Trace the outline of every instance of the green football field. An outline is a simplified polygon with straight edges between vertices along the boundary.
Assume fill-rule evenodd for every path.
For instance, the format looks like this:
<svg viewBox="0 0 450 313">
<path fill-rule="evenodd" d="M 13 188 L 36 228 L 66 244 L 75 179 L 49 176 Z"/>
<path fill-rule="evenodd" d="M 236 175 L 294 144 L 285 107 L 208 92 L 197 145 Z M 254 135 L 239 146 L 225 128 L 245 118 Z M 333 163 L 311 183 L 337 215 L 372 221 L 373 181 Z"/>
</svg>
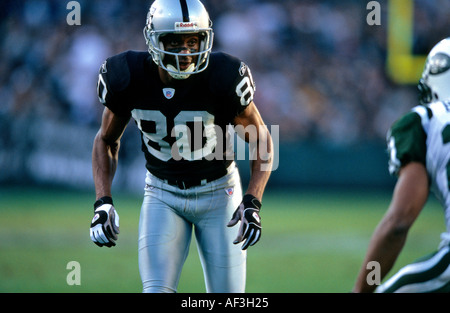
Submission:
<svg viewBox="0 0 450 313">
<path fill-rule="evenodd" d="M 135 195 L 115 194 L 114 201 L 120 216 L 121 233 L 116 247 L 110 249 L 98 247 L 91 242 L 89 235 L 89 227 L 92 216 L 93 192 L 73 191 L 45 188 L 11 187 L 2 186 L 0 190 L 0 292 L 111 292 L 138 293 L 142 291 L 138 269 L 137 248 L 138 222 L 141 198 Z M 323 190 L 319 191 L 298 189 L 287 191 L 266 190 L 262 212 L 263 234 L 259 244 L 249 248 L 247 271 L 247 292 L 256 293 L 345 293 L 351 290 L 374 228 L 390 203 L 391 192 L 365 192 L 348 190 L 332 191 Z M 394 269 L 436 249 L 440 239 L 440 233 L 445 230 L 442 210 L 432 196 L 410 232 L 407 243 Z M 194 241 L 184 269 L 178 291 L 182 293 L 204 292 L 203 276 Z M 73 268 L 67 265 L 72 261 L 78 262 L 80 269 L 80 285 L 68 285 Z"/>
</svg>

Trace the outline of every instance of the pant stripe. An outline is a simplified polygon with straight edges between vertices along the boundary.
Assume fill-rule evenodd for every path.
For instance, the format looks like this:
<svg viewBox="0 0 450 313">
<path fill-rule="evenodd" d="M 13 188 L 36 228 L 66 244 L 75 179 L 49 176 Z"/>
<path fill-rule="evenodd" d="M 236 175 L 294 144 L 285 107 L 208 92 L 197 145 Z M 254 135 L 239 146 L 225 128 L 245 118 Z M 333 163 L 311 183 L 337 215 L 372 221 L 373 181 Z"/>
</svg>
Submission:
<svg viewBox="0 0 450 313">
<path fill-rule="evenodd" d="M 377 292 L 382 292 L 386 293 L 395 292 L 435 292 L 444 290 L 449 287 L 450 275 L 450 247 L 447 246 L 425 258 L 414 263 L 408 265 L 403 268 L 386 282 L 377 289 Z"/>
</svg>

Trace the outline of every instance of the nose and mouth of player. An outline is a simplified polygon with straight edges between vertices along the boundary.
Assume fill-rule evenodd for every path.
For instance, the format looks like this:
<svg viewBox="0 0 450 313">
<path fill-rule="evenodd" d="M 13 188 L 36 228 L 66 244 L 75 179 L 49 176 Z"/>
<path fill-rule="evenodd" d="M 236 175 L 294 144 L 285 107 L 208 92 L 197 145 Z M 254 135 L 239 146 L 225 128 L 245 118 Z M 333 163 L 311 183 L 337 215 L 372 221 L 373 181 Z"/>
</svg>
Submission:
<svg viewBox="0 0 450 313">
<path fill-rule="evenodd" d="M 191 49 L 184 47 L 180 47 L 178 48 L 173 48 L 168 50 L 168 52 L 178 54 L 178 56 L 170 55 L 167 63 L 173 65 L 176 69 L 178 65 L 180 71 L 184 71 L 189 68 L 190 64 L 195 64 L 195 62 L 198 56 L 195 53 L 198 51 L 195 49 Z M 195 54 L 193 55 L 190 54 Z"/>
</svg>

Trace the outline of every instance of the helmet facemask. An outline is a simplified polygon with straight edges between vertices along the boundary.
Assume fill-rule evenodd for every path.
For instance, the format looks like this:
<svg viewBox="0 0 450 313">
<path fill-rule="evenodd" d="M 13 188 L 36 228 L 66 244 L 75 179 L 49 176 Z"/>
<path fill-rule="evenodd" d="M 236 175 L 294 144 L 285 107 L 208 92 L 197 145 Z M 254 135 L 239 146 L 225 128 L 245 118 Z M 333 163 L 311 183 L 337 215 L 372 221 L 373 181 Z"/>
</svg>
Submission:
<svg viewBox="0 0 450 313">
<path fill-rule="evenodd" d="M 153 42 L 149 46 L 152 56 L 156 56 L 157 64 L 169 73 L 173 77 L 176 79 L 187 79 L 191 74 L 195 74 L 201 72 L 206 69 L 209 63 L 209 57 L 212 47 L 212 33 L 208 36 L 205 32 L 185 33 L 187 32 L 173 33 L 165 33 L 163 32 L 157 35 L 150 37 Z M 165 39 L 172 35 L 198 35 L 199 45 L 199 49 L 177 48 L 165 49 Z M 192 59 L 191 63 L 187 69 L 182 70 L 180 65 L 187 57 Z M 153 57 L 155 61 L 156 62 L 155 57 Z"/>
</svg>

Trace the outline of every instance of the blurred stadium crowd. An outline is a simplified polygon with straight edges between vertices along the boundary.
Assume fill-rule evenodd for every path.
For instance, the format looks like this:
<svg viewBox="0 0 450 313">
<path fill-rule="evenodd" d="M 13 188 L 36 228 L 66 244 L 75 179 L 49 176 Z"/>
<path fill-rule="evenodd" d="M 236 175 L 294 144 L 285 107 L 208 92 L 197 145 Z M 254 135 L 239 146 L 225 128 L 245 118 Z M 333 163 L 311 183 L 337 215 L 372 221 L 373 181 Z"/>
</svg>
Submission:
<svg viewBox="0 0 450 313">
<path fill-rule="evenodd" d="M 384 140 L 386 131 L 395 118 L 417 103 L 416 86 L 398 86 L 387 77 L 385 69 L 387 42 L 387 0 L 381 1 L 382 17 L 380 26 L 369 26 L 366 22 L 368 1 L 352 0 L 341 1 L 335 0 L 316 1 L 308 0 L 203 0 L 212 18 L 215 35 L 214 50 L 221 50 L 238 56 L 250 66 L 257 86 L 256 102 L 267 124 L 280 126 L 280 141 L 287 142 L 309 140 L 339 145 L 353 144 L 369 140 Z M 98 103 L 96 93 L 97 71 L 105 58 L 128 49 L 146 50 L 142 31 L 150 1 L 97 0 L 93 1 L 81 0 L 81 26 L 69 26 L 66 22 L 68 0 L 33 0 L 19 1 L 3 0 L 0 4 L 0 115 L 1 146 L 28 150 L 48 135 L 47 145 L 55 147 L 55 142 L 70 141 L 69 149 L 75 145 L 86 153 L 91 147 L 92 137 L 80 135 L 80 129 L 97 130 L 103 106 Z M 414 54 L 426 54 L 433 45 L 448 35 L 450 4 L 448 0 L 415 0 Z M 41 134 L 38 139 L 32 135 L 37 133 Z"/>
</svg>

